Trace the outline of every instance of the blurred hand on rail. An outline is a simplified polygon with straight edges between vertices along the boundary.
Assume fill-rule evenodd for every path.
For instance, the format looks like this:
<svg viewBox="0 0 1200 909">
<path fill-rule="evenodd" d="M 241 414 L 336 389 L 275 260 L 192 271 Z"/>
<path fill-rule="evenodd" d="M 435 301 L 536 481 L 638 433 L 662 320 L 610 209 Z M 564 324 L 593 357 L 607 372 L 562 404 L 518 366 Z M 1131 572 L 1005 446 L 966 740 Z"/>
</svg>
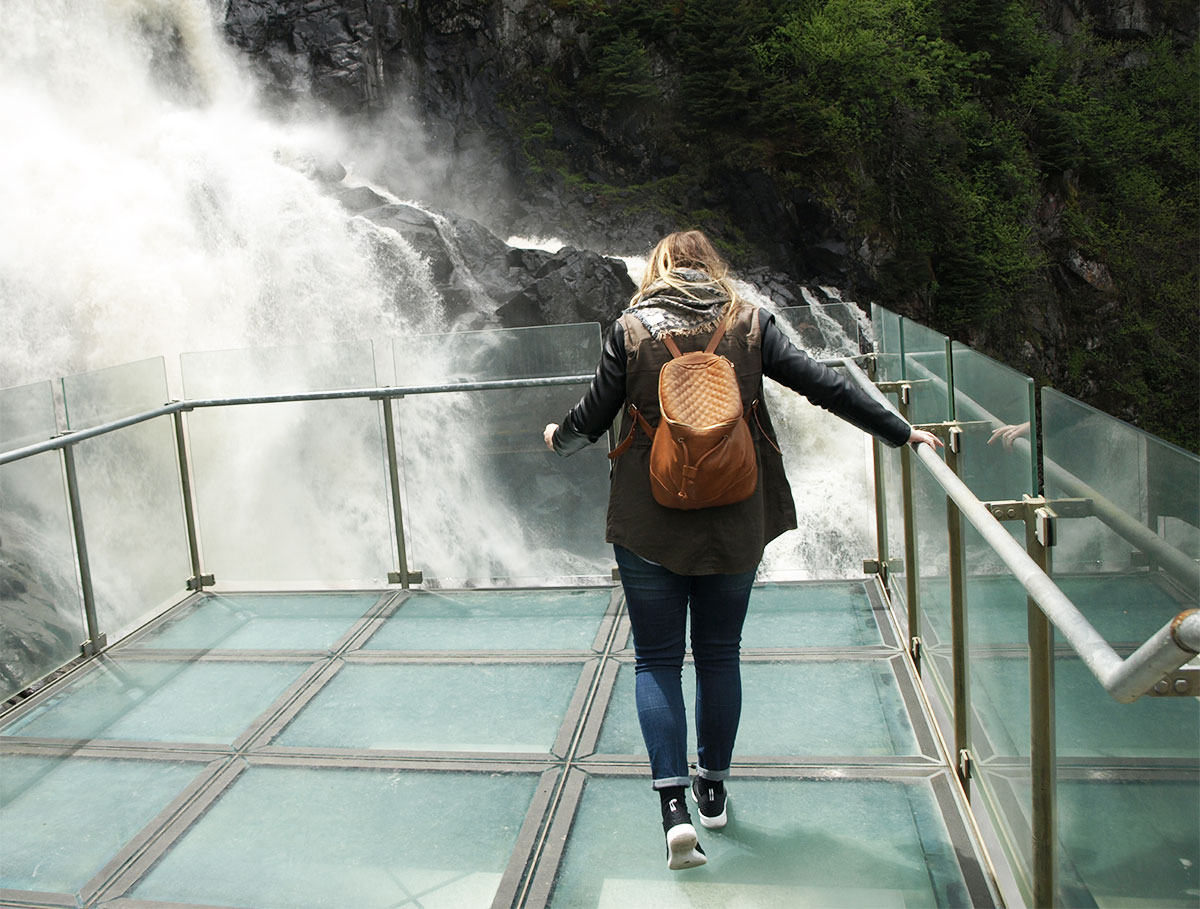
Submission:
<svg viewBox="0 0 1200 909">
<path fill-rule="evenodd" d="M 554 450 L 553 441 L 554 432 L 558 429 L 558 423 L 551 423 L 546 425 L 543 435 L 544 441 L 548 449 L 552 451 Z"/>
<path fill-rule="evenodd" d="M 934 434 L 924 430 L 912 428 L 908 441 L 908 444 L 912 445 L 915 450 L 919 443 L 925 443 L 936 449 L 944 446 L 943 442 Z"/>
<path fill-rule="evenodd" d="M 1029 421 L 1019 424 L 1014 424 L 1001 426 L 994 430 L 987 444 L 1000 440 L 1005 450 L 1011 450 L 1014 442 L 1018 438 L 1027 437 L 1030 429 Z"/>
</svg>

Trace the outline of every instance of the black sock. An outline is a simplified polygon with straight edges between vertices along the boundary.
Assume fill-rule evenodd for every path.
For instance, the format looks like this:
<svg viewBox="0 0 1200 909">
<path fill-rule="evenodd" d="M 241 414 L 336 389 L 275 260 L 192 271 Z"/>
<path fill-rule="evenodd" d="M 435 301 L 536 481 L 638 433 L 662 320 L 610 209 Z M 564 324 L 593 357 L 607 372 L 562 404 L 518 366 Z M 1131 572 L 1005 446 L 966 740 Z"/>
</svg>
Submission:
<svg viewBox="0 0 1200 909">
<path fill-rule="evenodd" d="M 660 797 L 661 806 L 665 807 L 671 799 L 679 799 L 682 805 L 685 791 L 683 786 L 672 786 L 656 790 Z"/>
</svg>

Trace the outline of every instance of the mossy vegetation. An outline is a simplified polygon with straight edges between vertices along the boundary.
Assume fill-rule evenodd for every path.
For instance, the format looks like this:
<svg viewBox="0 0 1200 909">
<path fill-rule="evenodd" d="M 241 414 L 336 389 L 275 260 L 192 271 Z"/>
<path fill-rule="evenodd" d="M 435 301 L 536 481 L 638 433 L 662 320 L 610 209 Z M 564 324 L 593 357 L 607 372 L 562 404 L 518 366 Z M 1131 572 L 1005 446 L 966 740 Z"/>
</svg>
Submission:
<svg viewBox="0 0 1200 909">
<path fill-rule="evenodd" d="M 549 85 L 538 97 L 538 118 L 571 118 L 618 137 L 629 122 L 700 181 L 729 169 L 765 168 L 779 186 L 802 187 L 836 211 L 853 213 L 853 238 L 889 252 L 877 265 L 879 300 L 1033 372 L 1018 356 L 1022 347 L 1053 343 L 1057 366 L 1038 377 L 1195 452 L 1200 436 L 1200 293 L 1197 264 L 1200 230 L 1200 54 L 1165 38 L 1120 41 L 1103 37 L 1085 20 L 1069 37 L 1050 32 L 1033 0 L 622 0 L 559 0 L 557 7 L 577 18 L 588 39 L 578 78 Z M 618 204 L 660 205 L 678 222 L 723 222 L 678 181 L 612 188 L 590 179 L 586 191 Z M 539 119 L 525 143 L 531 162 L 569 174 L 580 168 L 548 144 Z M 1032 337 L 1044 321 L 1027 316 L 1053 309 L 1067 326 L 1066 341 Z M 1063 268 L 1068 261 L 1092 263 L 1086 277 Z"/>
</svg>

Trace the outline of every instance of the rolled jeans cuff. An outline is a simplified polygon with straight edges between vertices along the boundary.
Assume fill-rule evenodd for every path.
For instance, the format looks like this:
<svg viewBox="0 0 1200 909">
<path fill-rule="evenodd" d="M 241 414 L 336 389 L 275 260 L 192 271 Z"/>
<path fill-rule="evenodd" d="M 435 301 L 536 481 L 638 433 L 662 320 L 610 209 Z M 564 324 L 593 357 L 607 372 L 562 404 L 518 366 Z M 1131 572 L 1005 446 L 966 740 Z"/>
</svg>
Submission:
<svg viewBox="0 0 1200 909">
<path fill-rule="evenodd" d="M 686 776 L 678 776 L 659 779 L 654 779 L 652 785 L 655 790 L 659 790 L 677 786 L 686 787 L 690 785 L 690 778 Z"/>
<path fill-rule="evenodd" d="M 728 778 L 730 774 L 730 769 L 715 771 L 705 769 L 701 767 L 697 767 L 697 773 L 700 778 L 715 782 L 724 780 Z"/>
</svg>

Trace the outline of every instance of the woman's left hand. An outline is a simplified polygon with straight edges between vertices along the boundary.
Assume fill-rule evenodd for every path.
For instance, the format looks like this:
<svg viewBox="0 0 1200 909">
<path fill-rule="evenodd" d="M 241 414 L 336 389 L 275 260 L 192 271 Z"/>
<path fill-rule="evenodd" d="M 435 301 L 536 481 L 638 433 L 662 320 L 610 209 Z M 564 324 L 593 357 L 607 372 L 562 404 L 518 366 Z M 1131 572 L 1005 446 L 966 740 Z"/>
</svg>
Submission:
<svg viewBox="0 0 1200 909">
<path fill-rule="evenodd" d="M 553 439 L 554 434 L 560 424 L 554 423 L 546 424 L 543 435 L 544 441 L 548 449 L 552 451 L 554 450 Z"/>
<path fill-rule="evenodd" d="M 944 446 L 943 442 L 935 435 L 925 430 L 918 429 L 914 427 L 911 430 L 908 442 L 915 449 L 919 443 L 925 443 L 930 445 L 935 449 L 939 448 Z"/>
</svg>

